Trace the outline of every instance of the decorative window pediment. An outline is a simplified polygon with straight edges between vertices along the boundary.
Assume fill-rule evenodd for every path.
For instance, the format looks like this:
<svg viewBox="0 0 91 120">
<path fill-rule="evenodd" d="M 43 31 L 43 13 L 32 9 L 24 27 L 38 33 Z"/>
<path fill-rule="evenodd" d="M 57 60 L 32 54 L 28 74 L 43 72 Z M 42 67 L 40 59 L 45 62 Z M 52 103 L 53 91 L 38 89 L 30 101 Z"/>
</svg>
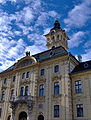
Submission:
<svg viewBox="0 0 91 120">
<path fill-rule="evenodd" d="M 33 64 L 37 62 L 35 58 L 30 56 L 26 56 L 28 57 L 25 57 L 18 61 L 15 67 L 15 68 L 19 68 L 27 66 L 31 64 Z"/>
</svg>

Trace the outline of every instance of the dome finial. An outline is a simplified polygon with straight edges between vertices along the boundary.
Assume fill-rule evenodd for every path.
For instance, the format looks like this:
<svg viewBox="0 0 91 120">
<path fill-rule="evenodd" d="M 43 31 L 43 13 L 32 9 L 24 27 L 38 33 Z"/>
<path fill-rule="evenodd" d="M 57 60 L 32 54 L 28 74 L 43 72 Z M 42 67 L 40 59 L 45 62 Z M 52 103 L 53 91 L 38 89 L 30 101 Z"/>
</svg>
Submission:
<svg viewBox="0 0 91 120">
<path fill-rule="evenodd" d="M 58 20 L 59 19 L 56 19 L 54 25 L 54 29 L 60 29 L 60 24 Z"/>
</svg>

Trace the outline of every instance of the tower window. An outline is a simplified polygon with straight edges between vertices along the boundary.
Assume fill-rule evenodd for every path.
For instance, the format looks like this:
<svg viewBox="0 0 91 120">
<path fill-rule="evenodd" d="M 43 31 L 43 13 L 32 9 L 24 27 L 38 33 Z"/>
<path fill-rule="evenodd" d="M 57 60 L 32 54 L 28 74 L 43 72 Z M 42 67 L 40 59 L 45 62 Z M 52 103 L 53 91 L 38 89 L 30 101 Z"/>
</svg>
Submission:
<svg viewBox="0 0 91 120">
<path fill-rule="evenodd" d="M 59 117 L 59 105 L 54 105 L 54 117 Z"/>
<path fill-rule="evenodd" d="M 40 72 L 40 74 L 42 77 L 45 73 L 45 69 L 41 69 Z"/>
<path fill-rule="evenodd" d="M 54 66 L 54 71 L 55 73 L 59 71 L 59 65 L 55 65 L 57 66 Z"/>
<path fill-rule="evenodd" d="M 59 94 L 59 82 L 55 82 L 54 85 L 54 94 L 56 94 L 54 95 Z"/>
<path fill-rule="evenodd" d="M 26 78 L 25 77 L 25 73 L 22 74 L 22 79 Z"/>
<path fill-rule="evenodd" d="M 26 78 L 29 78 L 29 72 L 26 73 Z"/>
<path fill-rule="evenodd" d="M 57 39 L 59 40 L 59 35 L 57 35 Z"/>
<path fill-rule="evenodd" d="M 82 85 L 81 80 L 77 80 L 79 81 L 75 81 L 75 92 L 78 93 L 82 93 Z"/>
<path fill-rule="evenodd" d="M 77 117 L 83 117 L 83 104 L 78 104 L 76 105 L 77 111 Z"/>
<path fill-rule="evenodd" d="M 41 84 L 39 87 L 39 96 L 44 96 L 44 84 Z"/>
<path fill-rule="evenodd" d="M 53 40 L 56 38 L 53 36 L 52 39 Z"/>
</svg>

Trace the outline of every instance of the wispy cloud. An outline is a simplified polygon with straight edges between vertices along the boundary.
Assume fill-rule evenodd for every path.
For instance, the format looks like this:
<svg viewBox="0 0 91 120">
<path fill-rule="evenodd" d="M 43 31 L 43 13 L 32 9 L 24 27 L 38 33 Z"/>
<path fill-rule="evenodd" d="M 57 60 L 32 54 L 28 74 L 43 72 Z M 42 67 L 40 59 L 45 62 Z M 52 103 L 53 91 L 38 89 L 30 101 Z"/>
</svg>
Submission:
<svg viewBox="0 0 91 120">
<path fill-rule="evenodd" d="M 73 27 L 79 27 L 77 28 L 84 26 L 87 22 L 90 18 L 91 20 L 91 0 L 83 0 L 83 2 L 81 4 L 75 5 L 73 9 L 70 11 L 69 10 L 68 16 L 65 20 L 64 18 L 64 21 L 68 28 Z"/>
<path fill-rule="evenodd" d="M 47 28 L 48 24 L 47 22 L 49 18 L 50 20 L 50 17 L 54 19 L 57 15 L 58 17 L 58 13 L 53 10 L 47 11 L 42 5 L 42 1 L 40 0 L 0 0 L 0 4 L 4 5 L 9 3 L 7 3 L 7 1 L 11 1 L 13 6 L 13 3 L 15 6 L 15 3 L 17 8 L 21 7 L 18 5 L 16 5 L 20 2 L 24 2 L 25 6 L 21 9 L 18 9 L 20 10 L 13 12 L 15 13 L 9 14 L 8 12 L 1 9 L 0 12 L 0 71 L 5 69 L 13 64 L 17 59 L 22 57 L 27 50 L 30 50 L 32 55 L 33 54 L 40 52 L 44 50 L 46 50 L 45 43 L 46 45 L 46 41 L 43 35 L 45 32 L 45 25 Z M 40 26 L 42 26 L 43 27 L 40 33 Z M 26 40 L 23 38 L 26 37 Z"/>
<path fill-rule="evenodd" d="M 82 37 L 83 38 L 85 34 L 86 33 L 82 31 L 78 31 L 80 32 L 75 33 L 70 37 L 71 39 L 69 41 L 69 48 L 79 47 L 79 46 L 83 41 Z"/>
</svg>

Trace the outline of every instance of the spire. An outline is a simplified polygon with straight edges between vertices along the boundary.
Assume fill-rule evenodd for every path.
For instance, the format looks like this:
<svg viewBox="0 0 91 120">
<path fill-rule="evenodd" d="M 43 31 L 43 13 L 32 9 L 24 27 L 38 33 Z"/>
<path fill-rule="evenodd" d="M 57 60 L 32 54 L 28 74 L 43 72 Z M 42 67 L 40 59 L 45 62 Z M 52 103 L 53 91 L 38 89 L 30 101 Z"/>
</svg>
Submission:
<svg viewBox="0 0 91 120">
<path fill-rule="evenodd" d="M 58 20 L 56 20 L 54 24 L 54 29 L 60 29 L 60 24 Z"/>
</svg>

